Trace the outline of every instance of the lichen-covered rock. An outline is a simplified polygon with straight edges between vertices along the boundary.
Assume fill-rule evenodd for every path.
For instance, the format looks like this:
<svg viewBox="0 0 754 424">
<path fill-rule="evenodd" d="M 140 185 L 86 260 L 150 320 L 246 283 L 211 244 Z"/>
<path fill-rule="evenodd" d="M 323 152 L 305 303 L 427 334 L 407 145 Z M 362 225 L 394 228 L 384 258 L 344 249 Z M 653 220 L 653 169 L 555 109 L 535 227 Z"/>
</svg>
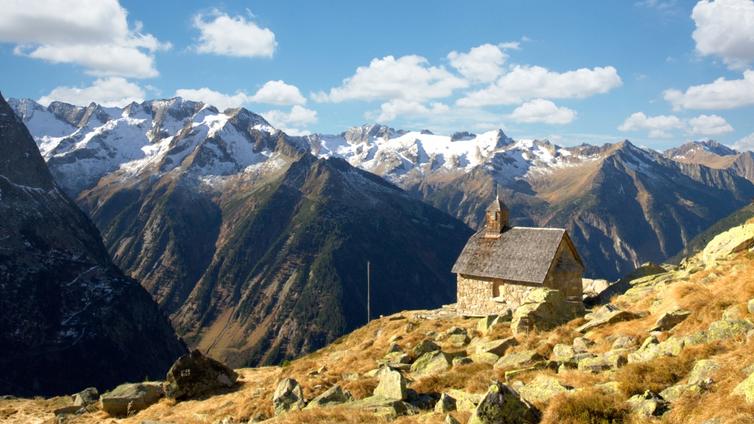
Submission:
<svg viewBox="0 0 754 424">
<path fill-rule="evenodd" d="M 561 393 L 564 393 L 572 389 L 561 384 L 556 378 L 545 375 L 537 375 L 530 383 L 523 385 L 518 391 L 522 398 L 529 402 L 536 403 L 546 403 L 553 397 Z"/>
<path fill-rule="evenodd" d="M 603 357 L 599 356 L 598 357 L 586 358 L 578 362 L 578 371 L 587 371 L 593 373 L 597 373 L 608 370 L 612 368 L 611 364 Z"/>
<path fill-rule="evenodd" d="M 495 363 L 494 368 L 500 369 L 507 368 L 516 368 L 529 363 L 543 359 L 543 357 L 535 351 L 531 350 L 522 351 L 509 353 L 502 357 Z"/>
<path fill-rule="evenodd" d="M 442 393 L 433 410 L 438 413 L 445 413 L 456 410 L 456 399 L 446 393 Z"/>
<path fill-rule="evenodd" d="M 641 315 L 619 309 L 613 305 L 608 304 L 591 313 L 589 316 L 589 321 L 576 329 L 577 332 L 584 333 L 593 329 L 606 325 L 638 318 Z"/>
<path fill-rule="evenodd" d="M 443 424 L 461 424 L 460 422 L 451 415 L 449 414 L 447 414 L 444 419 Z"/>
<path fill-rule="evenodd" d="M 587 352 L 590 346 L 594 345 L 593 341 L 585 337 L 575 337 L 572 343 L 575 353 L 582 353 Z"/>
<path fill-rule="evenodd" d="M 412 350 L 412 354 L 414 358 L 418 358 L 423 355 L 427 353 L 436 351 L 440 350 L 440 346 L 433 341 L 429 339 L 422 339 Z"/>
<path fill-rule="evenodd" d="M 214 359 L 204 356 L 199 350 L 195 350 L 178 358 L 168 371 L 166 381 L 166 395 L 170 398 L 180 400 L 194 398 L 216 390 L 233 386 L 239 376 L 231 369 Z"/>
<path fill-rule="evenodd" d="M 745 379 L 735 387 L 732 393 L 735 395 L 743 396 L 747 403 L 754 403 L 754 372 Z"/>
<path fill-rule="evenodd" d="M 353 401 L 353 397 L 349 392 L 344 390 L 337 384 L 336 384 L 309 402 L 304 409 L 311 409 L 337 405 Z"/>
<path fill-rule="evenodd" d="M 379 396 L 371 396 L 366 398 L 347 403 L 344 407 L 365 411 L 387 420 L 393 420 L 400 416 L 407 415 L 413 415 L 419 413 L 419 409 L 407 402 L 398 399 L 386 398 Z"/>
<path fill-rule="evenodd" d="M 715 264 L 717 260 L 722 259 L 734 253 L 750 248 L 754 245 L 754 224 L 745 224 L 740 226 L 734 227 L 727 231 L 719 234 L 710 241 L 701 253 L 701 259 L 705 265 L 709 266 Z"/>
<path fill-rule="evenodd" d="M 521 305 L 513 313 L 511 324 L 511 328 L 514 335 L 524 333 L 535 329 L 540 330 L 549 330 L 570 320 L 578 316 L 583 315 L 584 310 L 583 303 L 579 302 L 569 302 L 559 290 L 553 290 L 548 288 L 540 287 L 530 291 Z"/>
<path fill-rule="evenodd" d="M 645 417 L 659 416 L 665 413 L 668 409 L 668 402 L 666 401 L 660 396 L 650 391 L 646 391 L 645 393 L 633 396 L 626 401 L 634 414 Z"/>
<path fill-rule="evenodd" d="M 474 361 L 470 358 L 466 356 L 457 356 L 452 359 L 452 366 L 454 367 L 462 365 L 467 365 L 473 362 Z"/>
<path fill-rule="evenodd" d="M 667 401 L 672 403 L 678 400 L 682 396 L 687 393 L 692 393 L 697 394 L 701 393 L 703 387 L 697 384 L 677 384 L 669 387 L 660 392 L 660 396 Z"/>
<path fill-rule="evenodd" d="M 286 378 L 279 382 L 273 395 L 273 405 L 276 416 L 286 412 L 294 410 L 300 410 L 304 408 L 305 404 L 302 389 L 296 380 L 290 378 Z"/>
<path fill-rule="evenodd" d="M 750 330 L 754 329 L 754 324 L 748 320 L 719 320 L 711 323 L 707 331 L 707 340 L 711 342 L 712 341 L 730 338 L 738 336 L 744 336 Z"/>
<path fill-rule="evenodd" d="M 625 349 L 635 347 L 637 343 L 637 339 L 632 336 L 618 336 L 614 341 L 612 345 L 612 350 L 619 349 Z"/>
<path fill-rule="evenodd" d="M 745 319 L 747 318 L 747 310 L 741 305 L 731 305 L 723 311 L 722 319 L 725 320 L 731 321 Z"/>
<path fill-rule="evenodd" d="M 111 416 L 119 417 L 126 416 L 144 409 L 158 401 L 164 394 L 161 383 L 155 382 L 146 382 L 144 383 L 128 383 L 120 385 L 111 391 L 104 394 L 100 397 L 101 408 Z"/>
<path fill-rule="evenodd" d="M 754 299 L 750 299 L 747 303 L 747 310 L 749 314 L 754 314 Z"/>
<path fill-rule="evenodd" d="M 469 421 L 468 424 L 534 424 L 539 422 L 540 418 L 539 412 L 527 402 L 520 397 L 514 390 L 503 384 L 499 383 L 494 383 L 488 390 L 479 403 Z"/>
<path fill-rule="evenodd" d="M 456 400 L 456 409 L 459 411 L 473 411 L 481 400 L 483 394 L 475 393 L 469 393 L 462 390 L 455 389 L 451 389 L 446 392 Z"/>
<path fill-rule="evenodd" d="M 406 381 L 402 374 L 399 371 L 388 368 L 383 368 L 379 374 L 379 382 L 373 393 L 375 396 L 388 399 L 393 399 L 402 400 L 406 398 Z"/>
<path fill-rule="evenodd" d="M 100 396 L 98 390 L 94 387 L 89 387 L 73 395 L 73 406 L 87 406 L 95 403 L 99 400 Z"/>
<path fill-rule="evenodd" d="M 654 327 L 649 331 L 667 331 L 671 329 L 681 322 L 685 320 L 691 313 L 690 311 L 682 309 L 677 309 L 675 310 L 669 311 L 662 314 L 655 323 Z"/>
<path fill-rule="evenodd" d="M 420 375 L 428 375 L 435 374 L 448 369 L 451 368 L 451 361 L 449 356 L 445 353 L 441 351 L 432 351 L 424 354 L 420 357 L 411 365 L 410 369 L 413 374 Z"/>
<path fill-rule="evenodd" d="M 498 356 L 503 356 L 506 351 L 510 348 L 518 344 L 517 340 L 513 337 L 509 337 L 507 338 L 494 340 L 480 343 L 475 346 L 475 350 L 477 354 L 482 353 L 490 353 L 494 354 Z"/>
<path fill-rule="evenodd" d="M 563 363 L 569 363 L 574 361 L 575 351 L 572 346 L 564 344 L 556 344 L 553 348 L 552 354 L 551 358 L 555 361 Z"/>
<path fill-rule="evenodd" d="M 501 358 L 499 356 L 493 353 L 485 352 L 480 353 L 476 353 L 472 354 L 469 358 L 475 363 L 493 365 Z"/>
<path fill-rule="evenodd" d="M 676 336 L 671 336 L 666 340 L 659 343 L 657 347 L 660 355 L 669 356 L 676 356 L 680 355 L 685 346 L 686 343 L 684 339 Z"/>
</svg>

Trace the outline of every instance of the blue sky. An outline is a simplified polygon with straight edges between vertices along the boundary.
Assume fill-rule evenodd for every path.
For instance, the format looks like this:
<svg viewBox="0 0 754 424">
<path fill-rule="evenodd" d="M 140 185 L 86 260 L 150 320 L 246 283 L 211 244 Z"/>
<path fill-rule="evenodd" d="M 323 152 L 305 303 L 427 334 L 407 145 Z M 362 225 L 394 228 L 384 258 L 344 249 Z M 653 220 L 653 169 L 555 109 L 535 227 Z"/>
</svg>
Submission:
<svg viewBox="0 0 754 424">
<path fill-rule="evenodd" d="M 274 125 L 292 132 L 339 132 L 351 126 L 376 121 L 398 128 L 427 129 L 442 133 L 460 130 L 482 131 L 501 127 L 513 138 L 545 137 L 562 144 L 613 142 L 624 137 L 647 147 L 666 148 L 691 139 L 713 139 L 742 148 L 754 148 L 754 0 L 715 0 L 583 1 L 578 3 L 558 1 L 382 1 L 370 4 L 352 1 L 226 1 L 214 3 L 191 1 L 97 1 L 9 0 L 0 19 L 0 53 L 3 96 L 86 103 L 93 101 L 114 105 L 142 99 L 170 97 L 179 94 L 221 106 L 242 106 L 266 116 Z"/>
</svg>

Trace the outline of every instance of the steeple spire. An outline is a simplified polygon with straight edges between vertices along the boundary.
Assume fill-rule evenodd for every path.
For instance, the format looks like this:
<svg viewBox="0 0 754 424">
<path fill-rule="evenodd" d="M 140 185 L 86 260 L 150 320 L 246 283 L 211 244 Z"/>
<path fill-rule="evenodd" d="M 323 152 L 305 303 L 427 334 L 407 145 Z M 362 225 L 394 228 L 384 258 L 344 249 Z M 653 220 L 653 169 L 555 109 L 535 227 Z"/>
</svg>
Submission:
<svg viewBox="0 0 754 424">
<path fill-rule="evenodd" d="M 509 228 L 509 210 L 500 198 L 496 188 L 496 194 L 495 199 L 487 209 L 486 215 L 485 238 L 497 238 L 502 233 Z"/>
</svg>

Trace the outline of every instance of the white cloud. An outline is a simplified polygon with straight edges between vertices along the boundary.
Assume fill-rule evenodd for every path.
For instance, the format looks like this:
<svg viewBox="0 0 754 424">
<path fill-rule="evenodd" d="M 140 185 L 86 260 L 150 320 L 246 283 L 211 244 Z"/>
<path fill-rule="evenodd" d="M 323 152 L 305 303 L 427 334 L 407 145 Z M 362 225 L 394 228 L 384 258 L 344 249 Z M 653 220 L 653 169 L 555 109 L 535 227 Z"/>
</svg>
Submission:
<svg viewBox="0 0 754 424">
<path fill-rule="evenodd" d="M 139 102 L 143 101 L 145 95 L 144 90 L 137 85 L 122 78 L 118 77 L 96 79 L 89 87 L 69 87 L 63 86 L 53 89 L 49 94 L 38 99 L 38 102 L 43 105 L 47 105 L 53 101 L 59 101 L 76 105 L 87 105 L 94 102 L 104 106 L 124 106 L 132 102 Z"/>
<path fill-rule="evenodd" d="M 428 116 L 435 114 L 441 114 L 449 111 L 448 106 L 442 103 L 436 102 L 431 103 L 428 107 L 421 103 L 413 101 L 400 99 L 396 99 L 382 104 L 379 116 L 375 119 L 379 122 L 388 122 L 400 117 L 403 118 L 407 117 Z"/>
<path fill-rule="evenodd" d="M 460 53 L 452 50 L 447 56 L 451 66 L 469 80 L 475 82 L 490 82 L 494 80 L 503 73 L 502 65 L 506 61 L 507 56 L 501 47 L 493 44 L 484 44 L 474 47 L 465 53 Z M 515 46 L 518 47 L 518 42 Z M 506 44 L 510 47 L 512 45 Z"/>
<path fill-rule="evenodd" d="M 141 24 L 137 23 L 134 28 L 129 28 L 126 10 L 115 0 L 75 0 L 63 2 L 52 0 L 29 1 L 10 0 L 3 3 L 0 15 L 0 42 L 15 43 L 14 53 L 56 63 L 69 63 L 84 66 L 89 74 L 100 76 L 119 76 L 139 78 L 158 76 L 154 63 L 154 52 L 170 49 L 170 44 L 161 42 L 151 35 L 141 33 Z"/>
<path fill-rule="evenodd" d="M 734 131 L 733 127 L 722 117 L 717 115 L 705 115 L 703 114 L 689 120 L 688 122 L 690 127 L 689 132 L 693 134 L 708 136 L 718 135 L 728 133 Z"/>
<path fill-rule="evenodd" d="M 351 100 L 359 100 L 400 99 L 416 101 L 420 102 L 429 99 L 446 97 L 452 94 L 454 90 L 465 87 L 469 84 L 464 80 L 455 76 L 442 67 L 430 66 L 425 58 L 415 55 L 410 55 L 397 58 L 390 56 L 373 59 L 368 66 L 358 67 L 354 75 L 344 80 L 340 86 L 330 89 L 328 93 L 321 92 L 314 94 L 314 99 L 318 101 L 341 102 Z"/>
<path fill-rule="evenodd" d="M 748 70 L 743 73 L 743 79 L 731 80 L 720 78 L 711 83 L 689 87 L 685 92 L 673 89 L 664 91 L 664 99 L 673 105 L 674 110 L 687 109 L 730 109 L 754 104 L 754 71 Z"/>
<path fill-rule="evenodd" d="M 273 80 L 265 83 L 251 98 L 252 101 L 259 103 L 263 103 L 279 105 L 284 105 L 305 104 L 306 100 L 297 87 L 293 85 L 288 84 L 281 80 Z"/>
<path fill-rule="evenodd" d="M 303 135 L 309 132 L 300 128 L 311 124 L 316 123 L 318 119 L 317 112 L 299 105 L 294 105 L 289 112 L 278 110 L 270 110 L 261 114 L 271 125 L 291 135 Z"/>
<path fill-rule="evenodd" d="M 565 107 L 559 107 L 554 103 L 548 100 L 540 99 L 535 99 L 518 106 L 508 117 L 516 122 L 523 123 L 567 124 L 573 121 L 576 116 L 576 111 Z"/>
<path fill-rule="evenodd" d="M 284 105 L 305 104 L 306 100 L 295 85 L 291 85 L 279 80 L 273 80 L 265 83 L 254 95 L 250 95 L 241 90 L 237 91 L 233 94 L 227 94 L 205 87 L 197 89 L 178 89 L 175 95 L 186 99 L 203 102 L 216 107 L 220 110 L 224 110 L 230 108 L 240 107 L 250 103 L 259 103 L 279 105 Z"/>
<path fill-rule="evenodd" d="M 733 148 L 740 151 L 754 151 L 754 133 L 748 135 L 734 143 Z"/>
<path fill-rule="evenodd" d="M 250 97 L 246 94 L 240 91 L 233 94 L 225 94 L 205 87 L 197 89 L 177 89 L 175 95 L 184 99 L 202 102 L 216 107 L 222 111 L 228 108 L 237 108 L 249 103 Z"/>
<path fill-rule="evenodd" d="M 272 57 L 277 46 L 275 35 L 270 29 L 260 27 L 255 23 L 247 20 L 242 16 L 236 16 L 232 17 L 215 9 L 208 15 L 199 14 L 194 17 L 194 27 L 200 31 L 199 42 L 195 47 L 197 52 L 238 57 Z"/>
<path fill-rule="evenodd" d="M 501 77 L 494 83 L 483 89 L 472 92 L 457 101 L 458 106 L 471 107 L 493 105 L 516 104 L 534 98 L 556 99 L 571 98 L 583 98 L 598 94 L 605 93 L 621 85 L 622 81 L 615 68 L 611 66 L 579 69 L 562 73 L 555 72 L 539 66 L 517 66 Z"/>
<path fill-rule="evenodd" d="M 618 128 L 621 131 L 637 131 L 648 130 L 650 138 L 667 138 L 671 136 L 670 132 L 676 129 L 680 129 L 684 128 L 684 124 L 681 119 L 673 115 L 668 115 L 648 116 L 642 112 L 636 112 L 629 116 Z"/>
<path fill-rule="evenodd" d="M 721 57 L 728 66 L 733 69 L 745 69 L 754 59 L 754 0 L 702 0 L 697 3 L 692 12 L 691 16 L 697 26 L 693 34 L 697 51 L 702 55 L 715 55 Z"/>
</svg>

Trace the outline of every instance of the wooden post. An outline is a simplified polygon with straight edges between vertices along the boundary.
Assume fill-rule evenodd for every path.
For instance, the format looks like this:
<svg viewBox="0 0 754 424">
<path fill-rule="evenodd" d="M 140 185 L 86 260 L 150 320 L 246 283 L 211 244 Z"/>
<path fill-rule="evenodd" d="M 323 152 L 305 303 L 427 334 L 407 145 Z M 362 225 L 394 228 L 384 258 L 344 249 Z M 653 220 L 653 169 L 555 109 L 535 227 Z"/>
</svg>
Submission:
<svg viewBox="0 0 754 424">
<path fill-rule="evenodd" d="M 369 323 L 371 318 L 370 307 L 371 307 L 370 302 L 370 288 L 371 284 L 370 277 L 370 261 L 367 261 L 367 323 Z"/>
</svg>

